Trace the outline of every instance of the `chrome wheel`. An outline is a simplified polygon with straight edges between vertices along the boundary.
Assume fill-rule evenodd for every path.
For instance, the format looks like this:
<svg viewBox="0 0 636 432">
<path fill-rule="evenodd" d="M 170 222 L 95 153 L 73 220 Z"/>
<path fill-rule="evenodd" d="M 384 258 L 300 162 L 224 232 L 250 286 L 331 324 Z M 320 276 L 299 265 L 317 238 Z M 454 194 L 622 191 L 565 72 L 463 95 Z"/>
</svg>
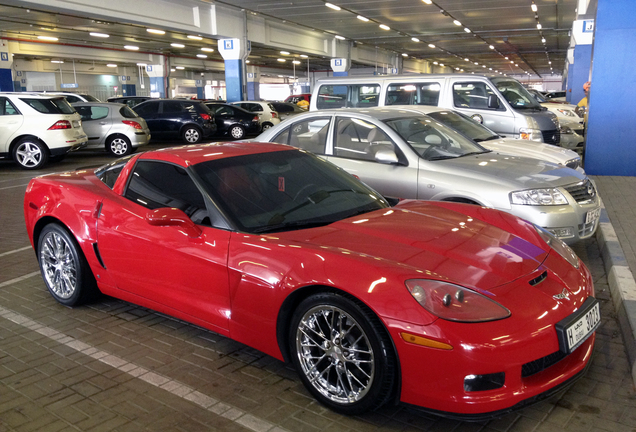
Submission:
<svg viewBox="0 0 636 432">
<path fill-rule="evenodd" d="M 369 338 L 359 323 L 348 313 L 342 309 L 331 305 L 319 305 L 308 310 L 301 318 L 296 333 L 296 351 L 302 372 L 313 387 L 328 400 L 337 404 L 351 404 L 362 400 L 373 384 L 376 372 L 375 368 L 374 353 Z"/>
<path fill-rule="evenodd" d="M 39 168 L 45 164 L 48 158 L 48 154 L 46 148 L 41 144 L 36 141 L 25 139 L 17 144 L 14 150 L 14 159 L 22 168 L 29 169 L 35 169 Z"/>
<path fill-rule="evenodd" d="M 230 134 L 232 138 L 239 139 L 243 138 L 245 134 L 245 133 L 244 129 L 240 126 L 233 126 L 230 130 Z"/>
<path fill-rule="evenodd" d="M 128 154 L 132 153 L 132 149 L 131 145 L 127 139 L 123 137 L 115 137 L 110 140 L 108 145 L 108 149 L 111 154 L 115 156 L 124 156 Z"/>
<path fill-rule="evenodd" d="M 58 233 L 54 231 L 50 231 L 45 234 L 41 240 L 40 251 L 40 264 L 45 281 L 53 294 L 61 299 L 68 299 L 76 292 L 78 287 L 77 270 L 78 264 L 70 244 Z"/>
<path fill-rule="evenodd" d="M 185 141 L 192 144 L 194 143 L 198 143 L 201 138 L 201 134 L 199 130 L 195 128 L 189 128 L 184 131 L 183 137 Z"/>
</svg>

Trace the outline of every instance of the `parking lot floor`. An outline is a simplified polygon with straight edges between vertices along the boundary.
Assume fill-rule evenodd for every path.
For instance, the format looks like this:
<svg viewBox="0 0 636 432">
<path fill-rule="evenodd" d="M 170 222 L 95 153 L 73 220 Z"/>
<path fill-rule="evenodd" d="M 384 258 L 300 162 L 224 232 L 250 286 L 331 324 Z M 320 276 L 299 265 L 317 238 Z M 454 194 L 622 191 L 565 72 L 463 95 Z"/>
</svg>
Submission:
<svg viewBox="0 0 636 432">
<path fill-rule="evenodd" d="M 36 172 L 21 171 L 10 164 L 0 163 L 0 431 L 254 431 L 258 432 L 369 431 L 577 431 L 636 431 L 636 396 L 625 345 L 611 299 L 607 276 L 596 237 L 575 245 L 574 249 L 592 271 L 597 296 L 602 306 L 602 324 L 598 330 L 592 364 L 586 375 L 571 388 L 545 401 L 495 420 L 476 423 L 459 422 L 427 414 L 407 405 L 390 406 L 362 416 L 348 417 L 337 414 L 320 405 L 306 392 L 294 370 L 280 361 L 214 333 L 135 305 L 107 297 L 82 307 L 68 308 L 57 304 L 46 290 L 24 227 L 22 201 L 29 179 L 35 175 L 104 163 L 110 160 L 107 156 L 78 154 L 70 156 L 61 163 Z M 634 178 L 595 178 L 611 220 L 636 249 L 636 216 L 632 206 L 636 185 Z"/>
</svg>

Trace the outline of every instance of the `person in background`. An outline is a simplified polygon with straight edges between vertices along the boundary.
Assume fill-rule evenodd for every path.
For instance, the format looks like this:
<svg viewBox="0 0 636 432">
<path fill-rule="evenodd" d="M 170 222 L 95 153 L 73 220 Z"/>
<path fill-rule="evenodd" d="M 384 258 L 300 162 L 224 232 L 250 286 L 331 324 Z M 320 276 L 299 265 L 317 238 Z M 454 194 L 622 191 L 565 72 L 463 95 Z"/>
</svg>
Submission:
<svg viewBox="0 0 636 432">
<path fill-rule="evenodd" d="M 584 83 L 583 87 L 585 95 L 582 99 L 578 102 L 576 110 L 577 114 L 581 115 L 582 112 L 584 121 L 584 133 L 585 135 L 587 123 L 589 98 L 589 93 L 591 85 L 591 81 L 587 81 L 589 82 Z"/>
</svg>

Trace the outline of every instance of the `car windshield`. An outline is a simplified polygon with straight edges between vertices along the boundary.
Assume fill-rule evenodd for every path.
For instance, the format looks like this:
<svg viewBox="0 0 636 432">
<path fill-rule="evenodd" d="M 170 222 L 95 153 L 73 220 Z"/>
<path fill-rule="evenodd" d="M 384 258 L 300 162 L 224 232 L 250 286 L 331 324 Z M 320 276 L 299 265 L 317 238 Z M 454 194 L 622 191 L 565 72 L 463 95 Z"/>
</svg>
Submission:
<svg viewBox="0 0 636 432">
<path fill-rule="evenodd" d="M 460 113 L 449 111 L 430 112 L 428 115 L 438 121 L 462 133 L 471 139 L 477 142 L 481 142 L 499 138 L 499 135 L 482 125 L 474 121 L 468 117 Z"/>
<path fill-rule="evenodd" d="M 447 159 L 451 159 L 463 156 L 490 152 L 460 133 L 443 124 L 439 121 L 429 117 L 421 116 L 423 117 L 413 117 L 399 118 L 385 121 L 385 123 L 398 133 L 422 158 L 430 161 Z"/>
<path fill-rule="evenodd" d="M 192 167 L 209 194 L 241 231 L 253 233 L 261 233 L 293 230 L 326 225 L 343 219 L 390 206 L 382 196 L 365 186 L 348 173 L 309 153 L 296 150 L 289 150 L 227 158 L 203 162 Z"/>
<path fill-rule="evenodd" d="M 533 90 L 529 90 L 529 91 L 535 98 L 539 103 L 544 103 L 548 101 L 545 98 L 539 91 L 532 89 Z"/>
<path fill-rule="evenodd" d="M 541 105 L 536 100 L 518 81 L 507 78 L 492 78 L 492 81 L 511 106 L 517 109 L 535 109 L 542 110 Z"/>
</svg>

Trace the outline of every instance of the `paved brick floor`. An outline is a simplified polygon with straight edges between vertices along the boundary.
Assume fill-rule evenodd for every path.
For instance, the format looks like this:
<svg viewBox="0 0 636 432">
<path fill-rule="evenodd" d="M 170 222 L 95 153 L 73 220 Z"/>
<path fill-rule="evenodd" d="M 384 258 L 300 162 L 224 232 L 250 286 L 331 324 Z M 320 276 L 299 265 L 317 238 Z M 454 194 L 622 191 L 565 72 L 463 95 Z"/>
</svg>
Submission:
<svg viewBox="0 0 636 432">
<path fill-rule="evenodd" d="M 547 401 L 497 420 L 481 423 L 464 423 L 433 417 L 406 406 L 388 407 L 365 416 L 344 417 L 327 410 L 315 402 L 304 389 L 294 371 L 281 362 L 243 345 L 194 326 L 106 296 L 91 305 L 72 309 L 57 304 L 47 293 L 25 232 L 22 213 L 22 200 L 28 179 L 34 174 L 101 163 L 110 159 L 100 155 L 86 154 L 69 156 L 64 162 L 37 173 L 24 172 L 7 163 L 0 163 L 0 355 L 0 431 L 256 431 L 260 432 L 303 431 L 542 431 L 636 431 L 636 396 L 630 375 L 624 347 L 610 301 L 606 278 L 596 242 L 593 238 L 574 247 L 593 272 L 597 295 L 602 304 L 602 325 L 597 333 L 597 342 L 591 368 L 586 376 L 569 390 Z"/>
</svg>

